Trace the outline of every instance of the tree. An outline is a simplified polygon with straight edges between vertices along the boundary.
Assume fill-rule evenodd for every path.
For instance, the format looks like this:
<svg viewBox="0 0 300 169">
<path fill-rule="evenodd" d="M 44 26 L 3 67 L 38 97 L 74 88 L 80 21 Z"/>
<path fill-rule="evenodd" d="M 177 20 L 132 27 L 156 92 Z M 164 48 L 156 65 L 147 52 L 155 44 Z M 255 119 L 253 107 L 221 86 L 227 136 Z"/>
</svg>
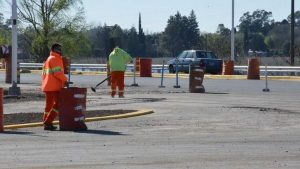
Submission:
<svg viewBox="0 0 300 169">
<path fill-rule="evenodd" d="M 231 30 L 225 27 L 224 24 L 219 24 L 217 30 L 217 32 L 215 32 L 226 37 L 227 37 L 231 35 Z"/>
<path fill-rule="evenodd" d="M 188 18 L 188 23 L 187 28 L 188 26 L 187 35 L 187 39 L 189 44 L 188 45 L 189 47 L 195 49 L 199 47 L 200 43 L 200 31 L 197 20 L 194 10 L 192 10 Z"/>
<path fill-rule="evenodd" d="M 11 29 L 9 27 L 8 22 L 4 23 L 5 18 L 4 17 L 2 13 L 0 11 L 0 45 L 5 44 L 11 44 Z"/>
<path fill-rule="evenodd" d="M 256 10 L 251 14 L 248 12 L 244 13 L 244 15 L 240 18 L 240 22 L 241 22 L 238 27 L 240 32 L 243 32 L 244 36 L 244 52 L 246 55 L 249 49 L 249 42 L 251 38 L 252 40 L 252 43 L 256 43 L 257 42 L 253 42 L 254 38 L 255 40 L 256 38 L 250 36 L 260 33 L 264 36 L 266 36 L 271 29 L 273 28 L 274 24 L 274 20 L 271 19 L 272 15 L 272 12 L 268 12 L 264 10 Z M 261 50 L 265 47 L 261 46 L 260 50 Z"/>
<path fill-rule="evenodd" d="M 138 55 L 141 57 L 145 57 L 146 48 L 145 39 L 145 35 L 142 28 L 141 18 L 141 14 L 139 12 L 139 21 L 138 36 Z"/>
<path fill-rule="evenodd" d="M 139 49 L 136 44 L 139 44 L 139 37 L 135 28 L 133 27 L 129 30 L 128 34 L 128 38 L 127 42 L 128 40 L 127 49 L 128 53 L 132 56 L 135 57 L 139 56 Z"/>
<path fill-rule="evenodd" d="M 192 11 L 189 17 L 183 16 L 178 12 L 173 16 L 170 16 L 168 23 L 163 33 L 162 38 L 162 45 L 165 49 L 166 55 L 176 56 L 179 52 L 183 50 L 196 48 L 199 46 L 200 42 L 200 33 L 194 12 Z"/>
<path fill-rule="evenodd" d="M 201 39 L 205 39 L 207 47 L 206 51 L 207 50 L 208 50 L 212 51 L 221 58 L 227 58 L 225 57 L 230 56 L 230 38 L 217 33 L 208 33 L 210 34 L 201 35 L 204 37 Z"/>
<path fill-rule="evenodd" d="M 300 26 L 300 11 L 296 11 L 294 15 L 295 19 L 295 26 Z M 287 19 L 290 24 L 291 22 L 291 15 L 289 15 Z"/>
<path fill-rule="evenodd" d="M 67 39 L 74 35 L 74 32 L 80 32 L 84 25 L 83 8 L 76 5 L 83 3 L 79 0 L 42 0 L 38 1 L 32 0 L 21 0 L 19 3 L 19 7 L 20 19 L 30 24 L 32 28 L 35 32 L 34 38 L 32 42 L 32 54 L 36 57 L 36 61 L 43 62 L 49 54 L 49 48 L 52 43 L 57 40 L 65 42 L 71 42 Z M 70 11 L 75 8 L 76 13 L 73 17 L 70 12 Z M 70 36 L 66 36 L 62 34 L 58 34 L 59 31 L 63 31 Z M 66 46 L 70 48 L 70 43 Z"/>
</svg>

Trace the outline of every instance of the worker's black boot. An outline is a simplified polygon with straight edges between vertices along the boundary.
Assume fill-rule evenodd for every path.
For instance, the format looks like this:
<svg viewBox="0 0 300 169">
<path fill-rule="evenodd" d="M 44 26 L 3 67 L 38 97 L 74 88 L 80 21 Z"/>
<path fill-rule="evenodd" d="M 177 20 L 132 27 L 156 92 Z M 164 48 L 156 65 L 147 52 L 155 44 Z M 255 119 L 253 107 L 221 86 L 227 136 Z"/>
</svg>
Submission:
<svg viewBox="0 0 300 169">
<path fill-rule="evenodd" d="M 53 124 L 44 124 L 44 130 L 46 130 L 53 131 L 57 129 L 57 127 L 52 125 Z"/>
</svg>

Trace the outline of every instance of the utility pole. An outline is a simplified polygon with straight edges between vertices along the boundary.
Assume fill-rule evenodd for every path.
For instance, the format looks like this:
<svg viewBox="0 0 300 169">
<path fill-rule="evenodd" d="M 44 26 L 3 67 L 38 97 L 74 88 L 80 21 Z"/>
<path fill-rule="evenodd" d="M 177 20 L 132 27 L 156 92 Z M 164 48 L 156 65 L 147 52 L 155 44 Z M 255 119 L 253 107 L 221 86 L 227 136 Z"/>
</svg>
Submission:
<svg viewBox="0 0 300 169">
<path fill-rule="evenodd" d="M 17 5 L 16 0 L 12 0 L 12 15 L 11 19 L 12 29 L 12 63 L 11 69 L 12 67 L 12 79 L 11 77 L 12 83 L 12 87 L 9 88 L 9 95 L 13 95 L 15 96 L 20 95 L 20 88 L 17 87 L 17 47 L 18 49 L 17 40 Z"/>
<path fill-rule="evenodd" d="M 234 59 L 235 49 L 235 42 L 234 35 L 235 37 L 234 26 L 234 0 L 232 0 L 232 21 L 231 36 L 231 61 L 234 61 L 235 57 Z"/>
<path fill-rule="evenodd" d="M 294 0 L 291 0 L 291 39 L 290 52 L 291 62 L 291 66 L 294 66 L 295 48 L 294 41 L 294 31 L 295 25 L 294 10 Z"/>
</svg>

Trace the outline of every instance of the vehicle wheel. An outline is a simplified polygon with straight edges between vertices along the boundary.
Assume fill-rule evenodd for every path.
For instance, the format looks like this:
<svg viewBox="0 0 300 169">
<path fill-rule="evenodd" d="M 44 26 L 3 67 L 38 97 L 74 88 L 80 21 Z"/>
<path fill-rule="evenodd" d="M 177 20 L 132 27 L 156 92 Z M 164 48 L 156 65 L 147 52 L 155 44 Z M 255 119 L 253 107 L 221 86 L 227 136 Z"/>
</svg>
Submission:
<svg viewBox="0 0 300 169">
<path fill-rule="evenodd" d="M 175 69 L 174 69 L 173 65 L 170 65 L 169 68 L 169 73 L 176 73 Z"/>
</svg>

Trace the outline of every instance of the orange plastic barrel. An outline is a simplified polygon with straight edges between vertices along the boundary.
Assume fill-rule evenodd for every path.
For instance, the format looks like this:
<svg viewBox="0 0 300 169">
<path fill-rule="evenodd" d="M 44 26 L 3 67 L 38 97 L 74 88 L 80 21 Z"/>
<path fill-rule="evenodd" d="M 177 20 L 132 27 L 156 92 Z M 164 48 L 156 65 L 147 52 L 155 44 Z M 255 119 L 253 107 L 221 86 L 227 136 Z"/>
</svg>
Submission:
<svg viewBox="0 0 300 169">
<path fill-rule="evenodd" d="M 252 58 L 248 59 L 248 68 L 247 79 L 254 80 L 258 80 L 260 79 L 260 75 L 259 60 L 256 58 Z"/>
<path fill-rule="evenodd" d="M 152 77 L 152 59 L 150 58 L 142 58 L 138 59 L 140 60 L 140 77 Z"/>
<path fill-rule="evenodd" d="M 3 132 L 4 130 L 4 121 L 3 106 L 3 90 L 4 89 L 0 88 L 0 132 Z"/>
<path fill-rule="evenodd" d="M 192 65 L 190 66 L 189 83 L 189 89 L 190 93 L 204 93 L 205 91 L 205 89 L 203 85 L 202 85 L 204 77 L 204 75 L 205 73 L 203 68 L 200 68 L 200 66 L 196 66 Z"/>
<path fill-rule="evenodd" d="M 135 63 L 135 71 L 138 72 L 140 71 L 140 58 L 136 58 Z"/>
<path fill-rule="evenodd" d="M 233 75 L 234 73 L 234 61 L 228 60 L 224 60 L 223 63 L 222 71 L 222 75 Z"/>
<path fill-rule="evenodd" d="M 86 96 L 87 90 L 88 89 L 84 88 L 70 87 L 72 88 L 63 88 L 60 93 L 59 96 L 58 111 L 59 109 L 59 122 L 60 130 L 67 131 L 71 131 L 86 130 L 87 126 L 85 124 L 85 118 L 84 113 L 86 109 Z"/>
</svg>

